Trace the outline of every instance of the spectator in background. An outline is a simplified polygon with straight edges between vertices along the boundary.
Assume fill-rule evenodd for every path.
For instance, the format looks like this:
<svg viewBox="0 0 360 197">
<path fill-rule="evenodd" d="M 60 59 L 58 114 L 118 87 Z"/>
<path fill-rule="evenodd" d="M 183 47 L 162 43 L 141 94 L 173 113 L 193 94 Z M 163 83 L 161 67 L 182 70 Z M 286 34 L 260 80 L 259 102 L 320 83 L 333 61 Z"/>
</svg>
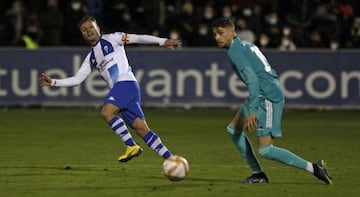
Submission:
<svg viewBox="0 0 360 197">
<path fill-rule="evenodd" d="M 275 48 L 279 46 L 280 45 L 281 35 L 281 26 L 278 15 L 275 11 L 272 11 L 266 15 L 265 18 L 265 23 L 263 33 L 267 33 L 270 38 L 270 41 L 268 47 L 273 48 Z"/>
<path fill-rule="evenodd" d="M 198 20 L 198 18 L 194 9 L 194 7 L 191 1 L 186 1 L 182 6 L 182 11 L 176 22 L 176 28 L 177 26 L 183 39 L 183 43 L 182 44 L 187 46 L 193 35 L 193 34 L 196 30 L 196 24 Z"/>
<path fill-rule="evenodd" d="M 136 32 L 164 36 L 169 35 L 171 29 L 177 29 L 185 46 L 191 46 L 194 40 L 198 35 L 200 23 L 210 24 L 214 17 L 224 16 L 230 18 L 234 21 L 245 20 L 247 30 L 241 33 L 247 34 L 249 29 L 254 33 L 256 42 L 260 47 L 273 48 L 278 48 L 281 43 L 289 41 L 294 43 L 297 48 L 308 48 L 314 46 L 318 48 L 330 48 L 331 44 L 336 40 L 339 48 L 351 48 L 360 47 L 357 34 L 357 23 L 354 18 L 360 17 L 360 1 L 348 0 L 318 0 L 314 1 L 304 0 L 267 0 L 263 1 L 237 0 L 225 0 L 221 1 L 213 0 L 197 1 L 189 0 L 76 0 L 58 1 L 58 10 L 63 13 L 63 24 L 68 23 L 65 29 L 59 30 L 63 35 L 61 45 L 70 46 L 81 46 L 85 44 L 77 33 L 70 30 L 77 27 L 76 21 L 87 13 L 97 17 L 105 32 L 120 31 Z M 47 46 L 58 46 L 57 42 L 47 44 L 49 39 L 58 27 L 53 27 L 54 23 L 61 23 L 60 17 L 52 16 L 51 12 L 47 6 L 48 0 L 0 0 L 0 46 L 17 46 L 21 40 L 21 34 L 25 32 L 26 15 L 37 14 L 41 20 L 41 28 L 43 32 L 41 43 Z M 282 25 L 290 26 L 292 36 L 286 39 L 282 38 Z M 260 39 L 267 44 L 261 46 Z M 208 46 L 214 46 L 212 41 Z"/>
<path fill-rule="evenodd" d="M 264 49 L 269 48 L 270 39 L 269 37 L 266 33 L 262 33 L 259 35 L 259 39 L 254 43 L 258 46 L 259 46 L 260 49 Z"/>
<path fill-rule="evenodd" d="M 201 23 L 197 26 L 197 30 L 192 37 L 192 38 L 189 42 L 189 46 L 205 47 L 206 46 L 215 46 L 215 41 L 213 40 L 212 33 L 208 24 L 206 23 Z"/>
<path fill-rule="evenodd" d="M 230 6 L 231 5 L 227 5 L 223 6 L 221 10 L 221 14 L 223 18 L 228 18 L 234 21 L 235 17 L 233 15 L 232 10 Z"/>
<path fill-rule="evenodd" d="M 326 47 L 327 48 L 329 48 L 331 39 L 338 39 L 339 37 L 340 30 L 338 22 L 337 9 L 329 2 L 323 2 L 325 3 L 320 3 L 317 7 L 312 22 L 312 28 L 319 32 L 323 43 L 322 45 Z"/>
<path fill-rule="evenodd" d="M 14 0 L 12 4 L 11 8 L 6 11 L 5 18 L 5 34 L 3 39 L 7 40 L 9 42 L 5 43 L 11 46 L 17 46 L 21 45 L 22 39 L 22 33 L 25 31 L 26 25 L 27 12 L 25 7 L 21 0 Z"/>
<path fill-rule="evenodd" d="M 149 34 L 149 33 L 158 32 L 160 28 L 159 20 L 160 14 L 160 3 L 164 0 L 151 0 L 153 1 L 145 0 L 139 0 L 139 1 L 134 10 L 134 12 L 132 12 L 132 18 L 135 19 L 131 22 L 136 22 L 139 32 Z"/>
<path fill-rule="evenodd" d="M 86 4 L 89 11 L 89 14 L 94 17 L 99 21 L 99 18 L 101 18 L 103 10 L 103 0 L 86 0 Z"/>
<path fill-rule="evenodd" d="M 43 33 L 43 35 L 41 41 L 41 45 L 46 46 L 58 46 L 62 45 L 62 33 L 64 21 L 63 18 L 63 14 L 61 10 L 59 9 L 58 4 L 58 0 L 47 0 L 47 6 L 44 12 L 41 14 L 40 19 L 40 27 Z"/>
<path fill-rule="evenodd" d="M 292 36 L 292 32 L 290 26 L 284 26 L 282 30 L 282 36 L 280 46 L 278 48 L 279 50 L 286 51 L 292 51 L 296 50 L 296 46 L 294 42 L 293 41 Z"/>
<path fill-rule="evenodd" d="M 87 13 L 88 12 L 86 6 L 82 0 L 71 0 L 70 3 L 66 9 L 64 17 L 64 23 L 67 26 L 63 26 L 63 41 L 65 45 L 70 46 L 86 46 L 86 43 L 84 42 L 80 33 L 76 31 L 74 31 L 74 29 L 78 29 L 78 21 L 80 21 Z"/>
<path fill-rule="evenodd" d="M 239 18 L 239 19 L 235 21 L 235 23 L 236 35 L 243 40 L 245 40 L 249 42 L 255 42 L 256 38 L 255 34 L 254 33 L 251 29 L 249 29 L 246 22 L 243 18 Z"/>
<path fill-rule="evenodd" d="M 181 36 L 179 31 L 176 29 L 174 28 L 170 30 L 169 33 L 168 37 L 171 39 L 178 40 L 182 41 L 183 40 Z"/>
<path fill-rule="evenodd" d="M 314 30 L 316 31 L 311 32 L 310 37 L 310 39 L 308 47 L 313 48 L 325 48 L 326 46 L 319 31 L 318 31 Z"/>
<path fill-rule="evenodd" d="M 39 24 L 37 16 L 34 14 L 30 16 L 29 15 L 27 22 L 25 33 L 23 34 L 21 38 L 22 38 L 21 45 L 26 47 L 26 49 L 32 50 L 40 48 L 39 47 L 39 42 L 41 35 L 41 31 L 39 27 Z"/>
<path fill-rule="evenodd" d="M 360 48 L 360 17 L 356 17 L 358 18 L 355 18 L 352 24 L 352 26 L 350 31 L 351 39 L 350 38 L 348 46 L 355 48 Z"/>
<path fill-rule="evenodd" d="M 214 7 L 210 4 L 208 4 L 204 6 L 201 17 L 201 22 L 208 24 L 206 25 L 211 25 L 212 22 L 216 16 L 216 13 Z"/>
</svg>

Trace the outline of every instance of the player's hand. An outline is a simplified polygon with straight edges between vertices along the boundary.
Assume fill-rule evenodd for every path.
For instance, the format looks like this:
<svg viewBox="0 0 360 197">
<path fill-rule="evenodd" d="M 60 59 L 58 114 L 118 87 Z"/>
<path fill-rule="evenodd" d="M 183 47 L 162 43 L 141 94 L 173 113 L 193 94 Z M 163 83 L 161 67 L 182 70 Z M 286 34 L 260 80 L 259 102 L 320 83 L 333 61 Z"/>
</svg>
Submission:
<svg viewBox="0 0 360 197">
<path fill-rule="evenodd" d="M 181 42 L 180 40 L 172 39 L 167 39 L 164 44 L 164 47 L 168 48 L 173 49 L 177 47 L 181 47 Z"/>
<path fill-rule="evenodd" d="M 252 132 L 256 130 L 257 126 L 256 119 L 256 115 L 254 114 L 250 114 L 245 118 L 244 123 L 244 130 L 247 130 L 248 132 Z"/>
<path fill-rule="evenodd" d="M 39 79 L 39 82 L 40 86 L 50 86 L 52 81 L 52 78 L 46 74 L 44 73 L 42 73 Z"/>
</svg>

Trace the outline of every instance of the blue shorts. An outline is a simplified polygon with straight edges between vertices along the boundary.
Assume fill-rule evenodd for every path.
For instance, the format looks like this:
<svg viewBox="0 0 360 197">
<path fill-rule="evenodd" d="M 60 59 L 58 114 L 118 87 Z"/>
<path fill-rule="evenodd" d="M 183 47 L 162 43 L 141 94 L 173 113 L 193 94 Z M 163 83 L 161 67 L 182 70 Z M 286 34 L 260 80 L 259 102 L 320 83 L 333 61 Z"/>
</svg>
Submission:
<svg viewBox="0 0 360 197">
<path fill-rule="evenodd" d="M 260 97 L 259 100 L 259 105 L 257 113 L 256 111 L 257 121 L 257 136 L 259 137 L 272 135 L 270 136 L 274 137 L 280 137 L 282 136 L 281 125 L 282 114 L 284 106 L 284 99 L 278 102 L 273 102 L 262 97 Z M 239 112 L 238 112 L 241 117 L 245 118 L 249 112 L 249 104 L 247 100 L 246 100 L 240 108 Z"/>
<path fill-rule="evenodd" d="M 120 81 L 115 84 L 106 97 L 104 103 L 108 103 L 112 104 L 116 106 L 120 109 L 120 114 L 126 123 L 131 127 L 132 127 L 133 123 L 136 118 L 145 119 L 145 117 L 143 111 L 141 107 L 141 97 L 140 88 L 138 82 L 134 81 Z"/>
</svg>

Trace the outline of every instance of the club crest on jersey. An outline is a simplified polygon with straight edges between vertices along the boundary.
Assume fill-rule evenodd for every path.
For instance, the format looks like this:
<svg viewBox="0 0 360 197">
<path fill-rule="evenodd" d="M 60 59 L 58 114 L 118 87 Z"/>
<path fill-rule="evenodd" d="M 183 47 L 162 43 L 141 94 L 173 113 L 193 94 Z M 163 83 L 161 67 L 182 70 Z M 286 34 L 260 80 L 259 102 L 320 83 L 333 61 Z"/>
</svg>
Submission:
<svg viewBox="0 0 360 197">
<path fill-rule="evenodd" d="M 101 48 L 104 56 L 105 56 L 113 52 L 114 50 L 112 44 L 106 40 L 102 39 L 100 41 Z"/>
</svg>

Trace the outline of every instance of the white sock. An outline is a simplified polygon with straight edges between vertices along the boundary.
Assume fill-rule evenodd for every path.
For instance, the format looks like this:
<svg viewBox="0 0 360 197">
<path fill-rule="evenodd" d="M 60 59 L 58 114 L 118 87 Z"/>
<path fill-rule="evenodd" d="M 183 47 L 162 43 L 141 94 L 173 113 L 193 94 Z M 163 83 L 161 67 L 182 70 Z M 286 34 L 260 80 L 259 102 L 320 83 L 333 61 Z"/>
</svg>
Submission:
<svg viewBox="0 0 360 197">
<path fill-rule="evenodd" d="M 311 173 L 315 173 L 314 172 L 313 164 L 311 162 L 307 162 L 306 170 Z"/>
</svg>

